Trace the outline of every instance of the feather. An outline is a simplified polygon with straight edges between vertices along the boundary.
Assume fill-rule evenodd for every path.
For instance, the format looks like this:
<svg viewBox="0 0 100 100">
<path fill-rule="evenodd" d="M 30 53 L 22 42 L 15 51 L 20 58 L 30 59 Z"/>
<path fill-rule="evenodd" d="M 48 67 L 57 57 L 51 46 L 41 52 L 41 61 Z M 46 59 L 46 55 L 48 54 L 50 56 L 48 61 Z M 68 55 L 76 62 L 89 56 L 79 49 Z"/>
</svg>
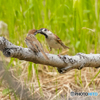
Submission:
<svg viewBox="0 0 100 100">
<path fill-rule="evenodd" d="M 28 34 L 25 41 L 26 41 L 27 46 L 34 52 L 38 52 L 36 53 L 41 52 L 45 58 L 46 59 L 48 59 L 49 61 L 49 59 L 45 53 L 41 44 L 40 43 L 33 34 Z"/>
<path fill-rule="evenodd" d="M 64 45 L 64 44 L 58 36 L 54 34 L 56 38 L 55 38 L 58 43 L 65 49 L 67 48 L 70 49 L 70 48 Z"/>
</svg>

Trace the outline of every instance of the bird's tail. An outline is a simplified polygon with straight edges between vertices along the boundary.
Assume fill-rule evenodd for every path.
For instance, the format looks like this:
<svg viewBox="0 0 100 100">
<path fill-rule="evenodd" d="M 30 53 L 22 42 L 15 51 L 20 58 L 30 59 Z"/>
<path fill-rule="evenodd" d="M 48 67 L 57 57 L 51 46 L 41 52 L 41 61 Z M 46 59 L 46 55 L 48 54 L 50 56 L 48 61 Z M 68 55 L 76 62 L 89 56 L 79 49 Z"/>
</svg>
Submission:
<svg viewBox="0 0 100 100">
<path fill-rule="evenodd" d="M 62 42 L 62 47 L 65 49 L 71 49 L 67 46 L 65 46 Z"/>
<path fill-rule="evenodd" d="M 45 59 L 49 60 L 49 58 L 47 56 L 44 51 L 41 51 L 43 55 L 45 58 Z"/>
</svg>

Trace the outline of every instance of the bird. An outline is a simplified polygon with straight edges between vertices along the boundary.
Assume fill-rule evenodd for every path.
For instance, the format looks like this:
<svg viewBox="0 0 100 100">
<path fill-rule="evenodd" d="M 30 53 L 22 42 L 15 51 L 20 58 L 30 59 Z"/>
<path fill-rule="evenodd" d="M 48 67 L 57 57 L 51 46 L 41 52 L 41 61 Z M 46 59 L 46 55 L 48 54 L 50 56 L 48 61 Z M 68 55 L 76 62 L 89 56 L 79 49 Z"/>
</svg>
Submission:
<svg viewBox="0 0 100 100">
<path fill-rule="evenodd" d="M 58 36 L 52 33 L 52 32 L 45 28 L 40 28 L 42 29 L 37 30 L 37 32 L 45 36 L 48 46 L 49 44 L 50 50 L 51 52 L 52 48 L 57 49 L 63 48 L 66 49 L 68 48 L 69 50 L 70 48 L 64 45 L 64 44 Z"/>
<path fill-rule="evenodd" d="M 27 35 L 25 40 L 27 47 L 31 49 L 32 51 L 36 53 L 41 52 L 43 54 L 44 58 L 48 60 L 49 59 L 45 53 L 41 44 L 36 38 L 35 35 L 37 34 L 37 30 L 36 29 L 33 29 L 29 30 L 29 31 Z"/>
</svg>

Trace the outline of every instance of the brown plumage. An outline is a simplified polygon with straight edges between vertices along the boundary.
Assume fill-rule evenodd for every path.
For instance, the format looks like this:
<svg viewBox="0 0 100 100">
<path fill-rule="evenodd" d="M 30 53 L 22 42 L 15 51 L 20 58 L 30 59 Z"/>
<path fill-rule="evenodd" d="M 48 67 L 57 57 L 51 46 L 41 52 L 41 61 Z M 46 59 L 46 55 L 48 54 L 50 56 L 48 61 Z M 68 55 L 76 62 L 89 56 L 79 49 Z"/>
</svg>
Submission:
<svg viewBox="0 0 100 100">
<path fill-rule="evenodd" d="M 36 29 L 33 29 L 29 30 L 28 34 L 31 34 L 36 35 L 37 34 L 37 30 Z"/>
<path fill-rule="evenodd" d="M 42 28 L 39 30 L 37 30 L 37 32 L 43 34 L 45 37 L 48 44 L 50 48 L 50 52 L 52 49 L 52 48 L 57 49 L 62 48 L 66 49 L 67 47 L 69 50 L 69 47 L 65 46 L 63 42 L 62 42 L 60 38 L 47 29 L 46 28 Z"/>
<path fill-rule="evenodd" d="M 45 58 L 45 59 L 49 59 L 45 53 L 42 46 L 38 40 L 36 39 L 35 35 L 37 34 L 37 30 L 33 29 L 29 31 L 27 36 L 25 40 L 26 44 L 28 47 L 29 48 L 34 52 L 36 53 L 41 52 Z"/>
<path fill-rule="evenodd" d="M 70 49 L 68 46 L 64 45 L 64 44 L 58 36 L 54 34 L 56 37 L 55 41 L 56 39 L 58 43 L 62 45 L 61 46 L 65 49 L 68 49 L 66 48 Z"/>
</svg>

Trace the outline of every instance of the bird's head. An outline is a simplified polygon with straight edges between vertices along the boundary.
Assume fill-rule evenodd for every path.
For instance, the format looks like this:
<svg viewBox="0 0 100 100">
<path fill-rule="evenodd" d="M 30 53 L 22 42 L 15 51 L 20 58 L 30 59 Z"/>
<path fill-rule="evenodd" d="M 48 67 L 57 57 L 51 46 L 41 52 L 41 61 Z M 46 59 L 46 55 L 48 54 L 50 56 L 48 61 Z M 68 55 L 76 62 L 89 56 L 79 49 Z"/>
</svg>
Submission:
<svg viewBox="0 0 100 100">
<path fill-rule="evenodd" d="M 45 28 L 42 28 L 36 31 L 41 34 L 43 34 L 47 39 L 49 35 L 52 35 L 52 32 Z"/>
<path fill-rule="evenodd" d="M 36 29 L 33 29 L 29 30 L 28 34 L 31 34 L 36 35 L 37 34 L 37 30 Z"/>
</svg>

